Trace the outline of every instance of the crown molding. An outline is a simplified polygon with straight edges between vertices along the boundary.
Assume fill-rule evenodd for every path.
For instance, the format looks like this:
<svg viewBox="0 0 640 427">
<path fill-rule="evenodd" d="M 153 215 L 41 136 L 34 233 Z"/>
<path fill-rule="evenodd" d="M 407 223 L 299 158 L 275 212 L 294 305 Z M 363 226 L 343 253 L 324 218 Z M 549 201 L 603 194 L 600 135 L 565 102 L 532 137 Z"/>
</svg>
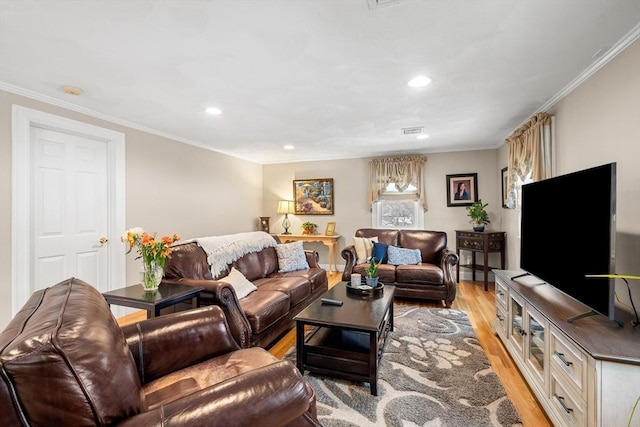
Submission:
<svg viewBox="0 0 640 427">
<path fill-rule="evenodd" d="M 564 98 L 608 63 L 633 43 L 640 38 L 640 23 L 633 28 L 601 57 L 545 103 L 539 110 L 541 112 L 546 112 L 550 109 L 557 103 Z"/>
</svg>

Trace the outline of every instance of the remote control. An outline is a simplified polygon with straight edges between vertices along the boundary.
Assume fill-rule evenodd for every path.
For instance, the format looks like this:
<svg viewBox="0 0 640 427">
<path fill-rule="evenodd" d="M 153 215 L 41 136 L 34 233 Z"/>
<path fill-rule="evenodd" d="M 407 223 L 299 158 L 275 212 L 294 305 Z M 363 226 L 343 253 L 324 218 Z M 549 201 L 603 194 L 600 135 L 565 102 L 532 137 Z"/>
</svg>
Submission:
<svg viewBox="0 0 640 427">
<path fill-rule="evenodd" d="M 325 298 L 321 298 L 321 299 L 322 304 L 331 305 L 340 306 L 344 305 L 342 301 Z"/>
</svg>

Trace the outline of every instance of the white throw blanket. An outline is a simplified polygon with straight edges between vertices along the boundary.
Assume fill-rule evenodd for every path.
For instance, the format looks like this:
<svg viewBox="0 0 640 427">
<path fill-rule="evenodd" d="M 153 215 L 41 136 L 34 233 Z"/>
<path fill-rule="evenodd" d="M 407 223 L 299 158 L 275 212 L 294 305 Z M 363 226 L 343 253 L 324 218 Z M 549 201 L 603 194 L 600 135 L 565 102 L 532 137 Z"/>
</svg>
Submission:
<svg viewBox="0 0 640 427">
<path fill-rule="evenodd" d="M 247 253 L 256 252 L 268 247 L 273 247 L 277 246 L 277 241 L 270 234 L 260 231 L 218 236 L 203 237 L 190 240 L 195 242 L 204 250 L 207 255 L 207 260 L 211 269 L 211 273 L 214 278 L 225 269 L 227 265 L 240 258 Z"/>
</svg>

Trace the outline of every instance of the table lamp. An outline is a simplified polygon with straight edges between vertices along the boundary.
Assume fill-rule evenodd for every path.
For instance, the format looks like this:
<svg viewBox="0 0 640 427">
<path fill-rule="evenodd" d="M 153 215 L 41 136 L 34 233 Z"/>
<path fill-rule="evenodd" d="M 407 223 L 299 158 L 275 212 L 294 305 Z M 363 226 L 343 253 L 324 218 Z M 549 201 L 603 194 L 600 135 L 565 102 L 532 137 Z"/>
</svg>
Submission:
<svg viewBox="0 0 640 427">
<path fill-rule="evenodd" d="M 294 213 L 294 202 L 287 200 L 279 200 L 277 208 L 277 213 L 285 215 L 282 225 L 285 230 L 284 235 L 292 234 L 287 230 L 291 225 L 290 221 L 287 214 Z"/>
</svg>

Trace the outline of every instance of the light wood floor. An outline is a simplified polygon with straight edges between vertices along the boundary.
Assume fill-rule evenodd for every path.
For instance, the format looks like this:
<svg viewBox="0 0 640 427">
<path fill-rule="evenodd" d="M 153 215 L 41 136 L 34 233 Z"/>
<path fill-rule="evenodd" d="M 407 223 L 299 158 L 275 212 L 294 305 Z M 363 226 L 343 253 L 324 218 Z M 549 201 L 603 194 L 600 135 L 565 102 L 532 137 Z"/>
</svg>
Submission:
<svg viewBox="0 0 640 427">
<path fill-rule="evenodd" d="M 484 292 L 482 282 L 462 281 L 458 286 L 458 293 L 451 308 L 466 312 L 469 317 L 480 342 L 494 370 L 500 379 L 508 396 L 513 403 L 523 421 L 524 427 L 546 427 L 552 425 L 508 354 L 499 340 L 493 332 L 491 322 L 495 315 L 495 305 L 493 287 L 491 283 L 489 291 Z M 293 329 L 268 349 L 277 358 L 282 358 L 285 354 L 295 343 L 295 330 Z M 408 300 L 396 300 L 395 304 L 417 307 L 438 307 L 437 302 L 427 303 Z M 142 320 L 146 317 L 146 312 L 140 311 L 121 318 L 117 322 L 124 324 Z M 341 281 L 341 273 L 328 273 L 330 287 Z"/>
</svg>

